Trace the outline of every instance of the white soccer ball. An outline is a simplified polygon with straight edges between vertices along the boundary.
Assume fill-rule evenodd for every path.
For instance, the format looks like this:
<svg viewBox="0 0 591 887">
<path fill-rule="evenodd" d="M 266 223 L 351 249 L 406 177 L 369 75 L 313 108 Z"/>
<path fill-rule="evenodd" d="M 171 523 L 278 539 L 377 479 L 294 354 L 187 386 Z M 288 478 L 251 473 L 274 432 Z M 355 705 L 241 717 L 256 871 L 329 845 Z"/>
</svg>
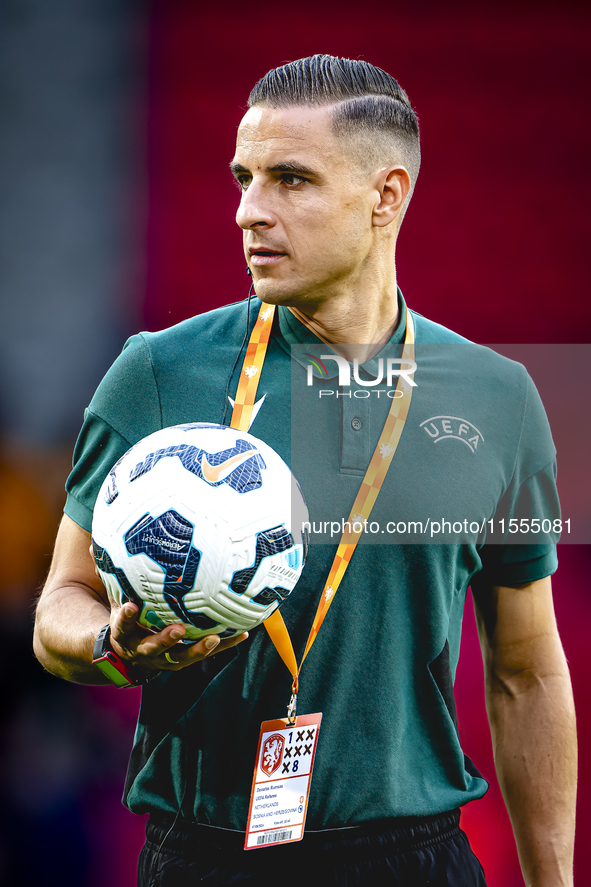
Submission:
<svg viewBox="0 0 591 887">
<path fill-rule="evenodd" d="M 224 426 L 196 422 L 163 429 L 139 441 L 116 463 L 101 487 L 94 510 L 92 532 L 95 560 L 105 586 L 118 604 L 131 600 L 140 607 L 140 624 L 156 631 L 171 623 L 182 623 L 186 629 L 185 642 L 192 642 L 210 633 L 230 637 L 255 627 L 267 618 L 292 591 L 303 569 L 306 550 L 305 523 L 309 518 L 301 490 L 287 465 L 269 445 L 249 434 Z"/>
</svg>

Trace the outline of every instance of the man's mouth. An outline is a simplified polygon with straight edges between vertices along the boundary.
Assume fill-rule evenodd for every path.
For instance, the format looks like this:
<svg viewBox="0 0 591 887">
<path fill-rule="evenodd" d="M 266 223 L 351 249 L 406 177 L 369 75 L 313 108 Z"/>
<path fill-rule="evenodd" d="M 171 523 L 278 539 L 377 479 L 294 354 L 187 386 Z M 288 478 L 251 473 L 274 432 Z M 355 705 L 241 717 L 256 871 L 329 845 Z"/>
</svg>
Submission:
<svg viewBox="0 0 591 887">
<path fill-rule="evenodd" d="M 261 248 L 249 248 L 250 264 L 253 266 L 262 266 L 275 264 L 286 257 L 286 253 L 276 250 Z"/>
</svg>

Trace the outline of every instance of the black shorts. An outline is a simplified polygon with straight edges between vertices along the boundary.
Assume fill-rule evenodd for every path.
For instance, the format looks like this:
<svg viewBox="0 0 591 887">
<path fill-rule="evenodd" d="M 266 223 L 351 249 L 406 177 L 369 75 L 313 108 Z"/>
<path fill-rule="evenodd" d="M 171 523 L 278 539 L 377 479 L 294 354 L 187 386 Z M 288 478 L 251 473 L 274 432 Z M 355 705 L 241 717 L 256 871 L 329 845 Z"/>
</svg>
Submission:
<svg viewBox="0 0 591 887">
<path fill-rule="evenodd" d="M 306 833 L 302 842 L 244 851 L 244 834 L 198 825 L 177 825 L 169 832 L 173 820 L 149 820 L 146 831 L 147 839 L 139 860 L 138 887 L 189 887 L 199 884 L 217 887 L 247 882 L 258 887 L 338 887 L 378 887 L 385 884 L 400 887 L 487 887 L 483 870 L 471 849 L 466 835 L 459 827 L 460 811 L 456 810 L 436 816 L 382 820 L 353 828 Z"/>
</svg>

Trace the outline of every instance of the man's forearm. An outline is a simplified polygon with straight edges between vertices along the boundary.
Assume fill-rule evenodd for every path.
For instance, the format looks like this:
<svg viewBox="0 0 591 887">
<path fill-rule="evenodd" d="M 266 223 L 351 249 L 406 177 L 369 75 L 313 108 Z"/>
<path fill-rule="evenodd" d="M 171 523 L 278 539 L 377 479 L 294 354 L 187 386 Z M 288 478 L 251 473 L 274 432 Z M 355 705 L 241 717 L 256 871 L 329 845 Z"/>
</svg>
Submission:
<svg viewBox="0 0 591 887">
<path fill-rule="evenodd" d="M 44 593 L 38 607 L 34 636 L 34 651 L 41 664 L 50 672 L 67 680 L 88 684 L 109 684 L 108 680 L 92 663 L 94 642 L 101 627 L 109 621 L 110 611 L 98 597 L 94 597 L 90 589 L 74 586 Z"/>
<path fill-rule="evenodd" d="M 553 653 L 554 667 L 543 676 L 524 673 L 503 679 L 494 676 L 488 680 L 487 703 L 497 773 L 512 823 L 524 877 L 528 887 L 561 887 L 572 884 L 572 866 L 574 838 L 577 758 L 575 716 L 570 679 L 562 650 Z"/>
</svg>

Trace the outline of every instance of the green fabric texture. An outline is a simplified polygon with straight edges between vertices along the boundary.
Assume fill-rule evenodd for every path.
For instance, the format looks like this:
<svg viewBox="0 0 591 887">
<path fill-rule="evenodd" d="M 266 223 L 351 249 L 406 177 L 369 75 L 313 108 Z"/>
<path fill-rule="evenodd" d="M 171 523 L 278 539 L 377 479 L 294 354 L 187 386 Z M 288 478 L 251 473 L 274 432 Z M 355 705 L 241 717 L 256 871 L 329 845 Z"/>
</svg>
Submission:
<svg viewBox="0 0 591 887">
<path fill-rule="evenodd" d="M 533 536 L 491 545 L 487 521 L 558 514 L 555 487 L 555 452 L 543 407 L 524 368 L 413 313 L 416 329 L 416 385 L 404 434 L 372 514 L 380 532 L 364 533 L 322 628 L 301 672 L 298 712 L 323 712 L 306 828 L 338 828 L 384 817 L 432 814 L 447 811 L 482 796 L 488 786 L 460 747 L 451 688 L 458 658 L 465 593 L 470 583 L 514 585 L 551 575 L 557 564 L 553 539 Z M 292 679 L 261 626 L 239 647 L 178 673 L 167 673 L 145 686 L 124 799 L 133 812 L 179 811 L 185 819 L 244 831 L 260 722 L 285 715 Z M 99 486 L 116 460 L 134 443 L 157 429 L 186 422 L 230 422 L 227 395 L 234 398 L 243 357 L 236 359 L 247 328 L 246 303 L 237 303 L 184 322 L 168 330 L 134 336 L 106 375 L 87 411 L 68 484 L 67 514 L 88 531 Z M 278 308 L 257 395 L 265 398 L 250 431 L 274 447 L 295 473 L 309 505 L 311 525 L 346 519 L 391 403 L 385 382 L 370 387 L 353 381 L 349 390 L 339 389 L 336 363 L 325 358 L 331 349 L 313 336 L 284 308 Z M 339 538 L 314 531 L 302 579 L 281 607 L 299 662 Z M 402 536 L 381 531 L 390 521 L 465 520 L 485 525 L 472 542 L 456 545 L 421 532 Z M 358 370 L 362 383 L 377 378 L 380 358 L 400 355 L 407 310 L 401 297 L 401 322 L 382 352 Z M 322 360 L 328 372 L 314 370 L 308 386 L 310 357 Z M 261 304 L 254 298 L 250 312 L 250 329 Z"/>
</svg>

